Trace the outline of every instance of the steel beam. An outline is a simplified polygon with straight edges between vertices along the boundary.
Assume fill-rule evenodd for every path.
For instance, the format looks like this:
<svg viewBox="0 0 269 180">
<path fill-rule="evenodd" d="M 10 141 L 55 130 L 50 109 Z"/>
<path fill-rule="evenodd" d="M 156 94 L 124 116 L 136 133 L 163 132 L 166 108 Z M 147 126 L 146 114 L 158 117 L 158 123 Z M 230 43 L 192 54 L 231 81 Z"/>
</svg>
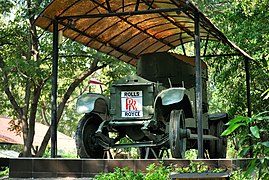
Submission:
<svg viewBox="0 0 269 180">
<path fill-rule="evenodd" d="M 58 21 L 56 20 L 54 20 L 53 25 L 53 49 L 52 68 L 52 97 L 51 101 L 52 100 L 51 123 L 51 157 L 54 158 L 57 156 L 57 87 L 58 69 Z"/>
<path fill-rule="evenodd" d="M 185 32 L 189 35 L 193 37 L 194 37 L 194 34 L 189 30 L 185 27 L 180 24 L 174 22 L 174 21 L 167 17 L 167 15 L 163 14 L 166 12 L 160 12 L 160 15 L 163 17 L 172 24 L 179 28 L 181 30 Z M 150 4 L 148 1 L 144 0 L 143 1 L 144 3 L 150 7 L 148 8 L 153 8 L 151 9 L 155 8 L 152 6 L 153 3 Z M 183 7 L 181 11 L 175 11 L 178 13 L 185 10 L 184 9 Z M 180 8 L 182 7 L 177 7 Z"/>
<path fill-rule="evenodd" d="M 93 39 L 103 45 L 107 46 L 108 44 L 105 44 L 105 42 L 103 42 L 99 39 L 95 37 L 91 36 L 86 33 L 82 31 L 80 31 L 77 29 L 71 26 L 66 23 L 62 22 L 64 21 L 59 21 L 59 25 L 60 24 L 67 27 L 68 28 L 82 35 L 91 39 Z M 119 52 L 125 54 L 130 57 L 137 59 L 139 58 L 135 55 L 126 51 L 111 44 L 109 44 L 109 46 Z"/>
<path fill-rule="evenodd" d="M 135 8 L 135 11 L 138 11 L 139 6 L 140 2 L 140 0 L 137 0 Z"/>
<path fill-rule="evenodd" d="M 252 115 L 251 99 L 250 88 L 250 72 L 249 63 L 249 59 L 247 58 L 245 58 L 245 65 L 246 81 L 246 91 L 247 99 L 248 117 L 251 117 Z"/>
<path fill-rule="evenodd" d="M 199 13 L 197 10 L 195 13 L 195 47 L 196 67 L 196 114 L 197 124 L 198 144 L 198 158 L 201 159 L 203 158 L 203 121 L 202 117 L 203 113 L 202 108 L 202 85 L 201 70 L 201 66 L 200 47 L 200 20 Z"/>
<path fill-rule="evenodd" d="M 250 119 L 252 116 L 251 98 L 250 89 L 250 73 L 249 62 L 249 58 L 245 57 L 245 65 L 246 81 L 246 89 L 247 103 L 247 107 L 248 111 L 247 114 Z M 253 158 L 253 152 L 252 143 L 253 145 L 252 139 L 249 139 L 250 152 L 249 156 L 251 157 L 249 158 Z M 250 131 L 249 133 L 251 133 Z"/>
<path fill-rule="evenodd" d="M 205 45 L 204 50 L 203 56 L 207 55 L 206 54 L 208 43 L 209 37 L 209 33 L 207 36 Z"/>
<path fill-rule="evenodd" d="M 152 14 L 166 12 L 178 12 L 184 10 L 181 8 L 158 8 L 160 9 L 142 10 L 126 12 L 113 12 L 105 14 L 92 14 L 82 15 L 66 16 L 62 16 L 58 17 L 58 20 L 73 19 L 93 18 L 102 18 L 106 17 L 121 16 L 141 15 L 146 14 Z M 97 4 L 99 5 L 103 8 L 107 10 L 107 7 L 106 7 L 101 4 Z"/>
</svg>

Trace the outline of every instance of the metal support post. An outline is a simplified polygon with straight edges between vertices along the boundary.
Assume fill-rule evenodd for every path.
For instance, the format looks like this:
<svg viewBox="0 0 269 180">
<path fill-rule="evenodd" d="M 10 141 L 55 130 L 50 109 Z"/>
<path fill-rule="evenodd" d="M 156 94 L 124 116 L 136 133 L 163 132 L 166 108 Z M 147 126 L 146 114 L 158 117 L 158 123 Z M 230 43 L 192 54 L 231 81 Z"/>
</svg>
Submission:
<svg viewBox="0 0 269 180">
<path fill-rule="evenodd" d="M 196 67 L 196 112 L 197 124 L 198 144 L 198 158 L 202 159 L 203 157 L 203 130 L 202 107 L 202 85 L 201 70 L 201 66 L 200 47 L 200 28 L 199 23 L 200 25 L 200 19 L 199 14 L 197 11 L 195 14 L 195 47 Z"/>
<path fill-rule="evenodd" d="M 51 98 L 52 102 L 51 121 L 51 157 L 53 158 L 57 157 L 57 85 L 58 67 L 58 23 L 56 19 L 53 23 L 53 49 L 52 68 L 52 96 L 51 94 L 52 100 Z"/>
<path fill-rule="evenodd" d="M 251 99 L 250 88 L 250 73 L 249 62 L 249 58 L 245 57 L 245 65 L 246 81 L 246 89 L 247 101 L 247 105 L 248 111 L 247 113 L 248 117 L 250 117 L 251 119 L 252 115 Z M 250 148 L 250 158 L 254 157 L 253 156 L 253 150 L 254 149 Z M 252 146 L 252 141 L 250 138 L 249 143 L 250 147 L 252 147 L 251 144 Z"/>
<path fill-rule="evenodd" d="M 247 99 L 248 117 L 251 117 L 252 115 L 251 99 L 250 88 L 250 73 L 249 64 L 249 60 L 246 56 L 245 61 L 245 65 L 246 81 L 246 91 Z"/>
</svg>

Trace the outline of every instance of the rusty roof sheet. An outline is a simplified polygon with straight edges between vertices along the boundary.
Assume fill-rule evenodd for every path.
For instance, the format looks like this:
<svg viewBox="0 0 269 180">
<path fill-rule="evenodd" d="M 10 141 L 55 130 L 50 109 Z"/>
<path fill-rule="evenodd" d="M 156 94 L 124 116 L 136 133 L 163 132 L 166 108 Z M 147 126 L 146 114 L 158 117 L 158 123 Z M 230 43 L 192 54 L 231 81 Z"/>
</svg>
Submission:
<svg viewBox="0 0 269 180">
<path fill-rule="evenodd" d="M 53 20 L 58 20 L 59 24 L 59 30 L 62 30 L 64 36 L 87 46 L 115 57 L 128 63 L 135 65 L 138 58 L 143 54 L 157 52 L 164 52 L 174 48 L 182 44 L 194 41 L 194 30 L 195 32 L 194 19 L 195 13 L 199 13 L 200 19 L 200 36 L 202 40 L 204 39 L 218 41 L 229 46 L 243 56 L 251 58 L 249 55 L 229 41 L 223 33 L 211 23 L 209 19 L 202 14 L 190 1 L 182 0 L 54 0 L 49 4 L 36 20 L 35 24 L 40 27 L 49 31 L 53 31 Z M 165 10 L 166 11 L 156 13 L 150 12 L 151 11 Z"/>
</svg>

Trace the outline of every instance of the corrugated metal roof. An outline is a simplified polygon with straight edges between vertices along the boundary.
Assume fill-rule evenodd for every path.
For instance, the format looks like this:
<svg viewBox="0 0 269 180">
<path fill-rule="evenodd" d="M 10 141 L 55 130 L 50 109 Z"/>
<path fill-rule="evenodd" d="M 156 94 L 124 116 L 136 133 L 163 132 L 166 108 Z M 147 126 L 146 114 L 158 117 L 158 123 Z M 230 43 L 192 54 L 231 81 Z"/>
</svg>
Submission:
<svg viewBox="0 0 269 180">
<path fill-rule="evenodd" d="M 251 58 L 249 55 L 229 41 L 223 33 L 211 23 L 209 19 L 202 14 L 190 1 L 182 0 L 54 0 L 45 9 L 37 19 L 35 24 L 40 27 L 49 31 L 53 31 L 52 21 L 57 19 L 59 23 L 59 30 L 62 30 L 64 36 L 87 46 L 115 57 L 128 63 L 135 65 L 138 58 L 143 54 L 157 52 L 165 52 L 182 44 L 194 41 L 194 34 L 195 28 L 194 24 L 195 14 L 198 13 L 200 17 L 200 36 L 202 40 L 208 39 L 221 42 L 229 46 L 243 56 Z"/>
</svg>

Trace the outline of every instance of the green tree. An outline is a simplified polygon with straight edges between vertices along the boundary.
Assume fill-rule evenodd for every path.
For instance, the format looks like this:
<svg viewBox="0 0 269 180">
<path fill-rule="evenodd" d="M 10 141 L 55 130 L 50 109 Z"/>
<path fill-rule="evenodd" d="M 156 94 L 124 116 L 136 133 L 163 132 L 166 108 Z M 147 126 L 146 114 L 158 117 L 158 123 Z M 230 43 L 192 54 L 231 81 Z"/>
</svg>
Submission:
<svg viewBox="0 0 269 180">
<path fill-rule="evenodd" d="M 268 171 L 269 169 L 268 165 L 269 161 L 269 140 L 268 136 L 269 132 L 268 130 L 269 126 L 268 121 L 269 123 L 269 115 L 268 117 L 269 112 L 266 111 L 253 116 L 252 118 L 239 116 L 239 117 L 233 119 L 227 123 L 228 128 L 221 134 L 225 136 L 230 135 L 239 139 L 240 139 L 239 144 L 240 150 L 239 157 L 244 157 L 252 151 L 254 155 L 251 161 L 248 166 L 248 169 L 245 174 L 246 175 L 252 174 L 257 169 L 257 179 L 268 179 L 269 175 Z M 251 140 L 251 144 L 249 143 Z"/>
<path fill-rule="evenodd" d="M 242 49 L 252 56 L 254 60 L 250 60 L 251 82 L 251 89 L 252 107 L 253 115 L 269 109 L 269 103 L 261 98 L 264 91 L 269 88 L 269 51 L 268 46 L 269 38 L 268 34 L 269 30 L 268 23 L 269 23 L 268 0 L 256 0 L 252 1 L 248 0 L 230 0 L 226 1 L 220 0 L 205 0 L 199 1 L 195 0 L 196 4 L 202 12 L 206 14 L 215 25 L 233 42 Z M 228 111 L 231 117 L 235 115 L 246 115 L 247 110 L 246 103 L 245 67 L 244 59 L 234 56 L 236 57 L 220 57 L 205 59 L 210 68 L 210 88 L 211 96 L 210 103 L 212 111 Z M 219 50 L 223 52 L 228 52 L 222 46 Z M 216 45 L 212 45 L 208 50 L 214 50 Z"/>
<path fill-rule="evenodd" d="M 49 123 L 51 108 L 50 100 L 51 86 L 51 74 L 52 34 L 36 28 L 34 24 L 34 18 L 48 3 L 48 1 L 31 0 L 23 1 L 4 1 L 11 6 L 5 7 L 5 14 L 1 15 L 0 44 L 0 54 L 1 92 L 4 92 L 0 99 L 1 103 L 1 113 L 20 121 L 13 121 L 13 130 L 22 131 L 24 142 L 23 156 L 31 156 L 31 151 L 34 135 L 35 121 L 40 120 Z M 85 49 L 83 46 L 67 39 L 60 47 L 58 90 L 58 99 L 57 116 L 58 122 L 62 119 L 66 122 L 71 119 L 68 112 L 65 114 L 64 108 L 72 103 L 73 99 L 84 92 L 80 89 L 84 89 L 87 84 L 84 80 L 88 77 L 94 74 L 97 70 L 101 69 L 109 64 L 113 64 L 116 60 L 113 58 L 98 52 L 89 48 Z M 49 129 L 36 156 L 42 156 L 48 143 L 50 136 L 50 129 Z"/>
</svg>

